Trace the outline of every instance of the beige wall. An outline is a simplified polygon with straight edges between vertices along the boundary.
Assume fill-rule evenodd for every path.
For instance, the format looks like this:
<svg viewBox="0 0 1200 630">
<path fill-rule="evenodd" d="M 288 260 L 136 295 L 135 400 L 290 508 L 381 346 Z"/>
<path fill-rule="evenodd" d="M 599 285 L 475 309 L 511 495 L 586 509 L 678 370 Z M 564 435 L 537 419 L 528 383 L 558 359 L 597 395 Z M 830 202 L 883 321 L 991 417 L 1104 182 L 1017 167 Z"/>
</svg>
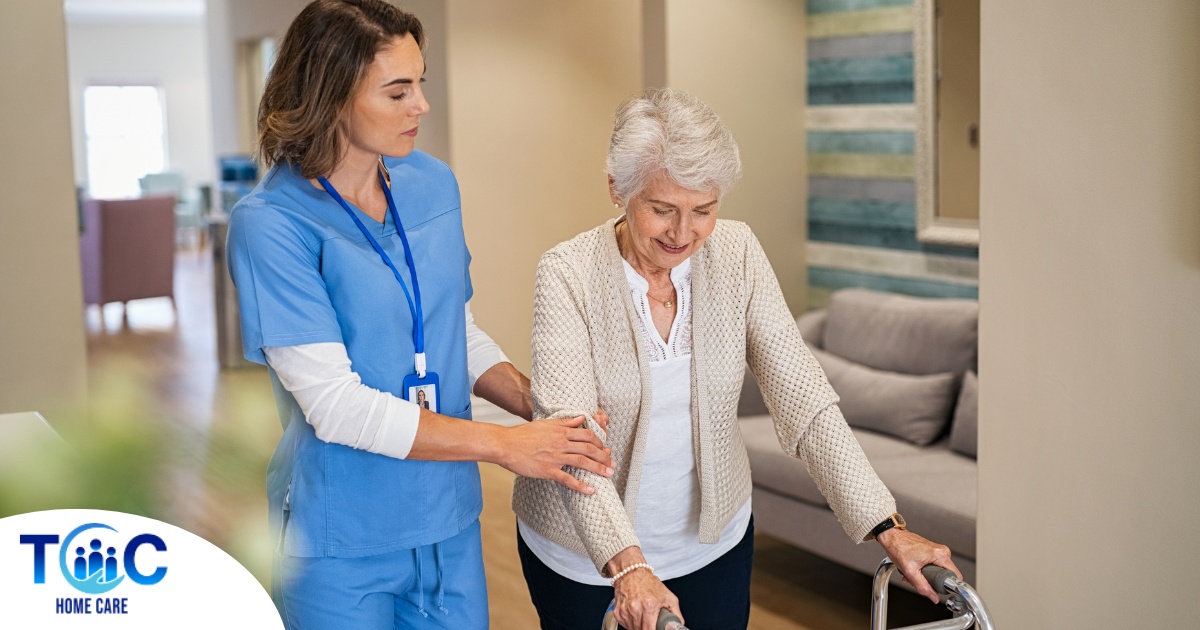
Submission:
<svg viewBox="0 0 1200 630">
<path fill-rule="evenodd" d="M 420 18 L 426 35 L 425 58 L 427 67 L 423 89 L 425 97 L 430 104 L 431 111 L 421 119 L 417 146 L 422 151 L 447 162 L 451 160 L 449 126 L 447 65 L 446 0 L 400 0 L 396 4 Z"/>
<path fill-rule="evenodd" d="M 806 181 L 804 106 L 806 99 L 805 13 L 803 4 L 789 0 L 757 0 L 736 3 L 725 0 L 646 0 L 646 64 L 665 63 L 665 72 L 647 68 L 646 77 L 664 76 L 667 85 L 690 92 L 714 108 L 737 139 L 743 163 L 744 177 L 722 203 L 721 218 L 746 220 L 766 249 L 792 311 L 803 312 L 807 303 L 806 244 Z M 664 23 L 657 32 L 649 27 L 654 22 Z"/>
<path fill-rule="evenodd" d="M 238 46 L 241 42 L 269 37 L 281 39 L 289 24 L 309 0 L 207 0 L 206 18 L 208 35 L 208 63 L 212 96 L 213 138 L 213 150 L 217 156 L 250 151 L 252 147 L 245 140 L 251 136 L 252 127 L 240 114 L 237 70 Z"/>
<path fill-rule="evenodd" d="M 786 0 L 762 0 L 736 4 L 714 0 L 661 0 L 552 4 L 527 0 L 499 3 L 482 0 L 451 0 L 447 5 L 450 81 L 451 157 L 463 191 L 467 235 L 474 257 L 474 314 L 523 370 L 528 368 L 533 279 L 538 257 L 548 248 L 615 215 L 607 196 L 603 166 L 613 112 L 620 101 L 648 84 L 670 84 L 698 95 L 720 114 L 740 142 L 746 176 L 724 202 L 721 216 L 748 221 L 764 244 L 794 310 L 806 304 L 804 136 L 805 51 L 803 6 Z"/>
<path fill-rule="evenodd" d="M 1195 531 L 1200 520 L 1200 316 L 1200 176 L 1200 5 L 1192 0 L 1163 0 L 1140 3 L 1097 3 L 1090 0 L 984 0 L 982 16 L 982 121 L 988 135 L 982 146 L 981 371 L 978 582 L 1000 625 L 1007 628 L 1194 628 L 1200 618 L 1200 600 L 1191 593 L 1199 554 Z"/>
<path fill-rule="evenodd" d="M 239 44 L 268 37 L 280 41 L 293 19 L 310 0 L 207 0 L 208 60 L 212 93 L 213 144 L 216 155 L 250 152 L 253 148 L 254 121 L 240 113 L 237 65 Z M 427 34 L 426 59 L 429 67 L 424 90 L 434 110 L 422 120 L 419 149 L 444 160 L 449 160 L 449 132 L 446 114 L 447 92 L 446 69 L 445 0 L 392 0 L 398 5 L 420 17 Z"/>
<path fill-rule="evenodd" d="M 604 164 L 613 111 L 623 98 L 641 89 L 640 6 L 636 0 L 548 3 L 535 0 L 451 0 L 446 4 L 452 164 L 461 183 L 467 239 L 473 255 L 472 276 L 476 292 L 471 304 L 476 318 L 523 371 L 529 367 L 533 283 L 537 260 L 546 249 L 616 215 L 608 198 Z"/>
<path fill-rule="evenodd" d="M 4 104 L 0 127 L 4 149 L 0 154 L 0 220 L 4 221 L 0 233 L 0 413 L 35 410 L 46 412 L 53 421 L 56 407 L 82 402 L 87 384 L 76 207 L 72 173 L 65 28 L 62 3 L 39 0 L 7 0 L 0 4 L 0 100 Z"/>
</svg>

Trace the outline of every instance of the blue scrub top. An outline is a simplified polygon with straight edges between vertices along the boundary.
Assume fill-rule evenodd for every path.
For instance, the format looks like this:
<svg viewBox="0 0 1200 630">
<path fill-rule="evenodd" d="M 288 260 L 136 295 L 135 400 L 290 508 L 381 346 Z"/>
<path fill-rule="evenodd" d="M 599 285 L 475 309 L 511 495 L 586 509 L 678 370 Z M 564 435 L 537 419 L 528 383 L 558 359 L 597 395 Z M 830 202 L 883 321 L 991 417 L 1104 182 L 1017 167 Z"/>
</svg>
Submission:
<svg viewBox="0 0 1200 630">
<path fill-rule="evenodd" d="M 270 170 L 253 192 L 233 207 L 228 238 L 228 263 L 238 294 L 245 357 L 265 365 L 262 347 L 341 342 L 364 385 L 402 397 L 402 378 L 414 372 L 413 321 L 401 286 L 342 207 L 328 193 L 312 185 L 293 166 L 281 165 Z M 453 537 L 477 519 L 483 505 L 477 463 L 401 460 L 319 440 L 294 399 L 270 372 L 284 433 L 268 468 L 268 495 L 274 535 L 282 536 L 285 495 L 289 507 L 284 552 L 296 556 L 360 557 L 426 545 Z M 469 420 L 471 415 L 467 373 L 464 306 L 472 294 L 458 185 L 448 165 L 416 150 L 404 159 L 385 158 L 399 214 L 411 247 L 421 287 L 428 369 L 440 375 L 440 413 Z M 354 207 L 354 212 L 396 264 L 407 284 L 403 247 L 390 214 L 382 225 Z"/>
</svg>

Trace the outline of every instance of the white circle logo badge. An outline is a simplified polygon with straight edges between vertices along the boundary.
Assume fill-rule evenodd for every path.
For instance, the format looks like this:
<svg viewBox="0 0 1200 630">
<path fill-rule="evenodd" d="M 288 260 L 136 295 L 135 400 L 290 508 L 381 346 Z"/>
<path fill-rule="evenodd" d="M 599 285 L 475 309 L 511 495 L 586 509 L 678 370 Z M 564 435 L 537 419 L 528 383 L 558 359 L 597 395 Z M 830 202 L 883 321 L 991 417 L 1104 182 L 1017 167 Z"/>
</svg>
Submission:
<svg viewBox="0 0 1200 630">
<path fill-rule="evenodd" d="M 244 567 L 215 545 L 187 531 L 153 519 L 103 510 L 53 510 L 0 518 L 0 601 L 0 627 L 74 628 L 101 627 L 140 628 L 210 628 L 217 624 L 240 628 L 284 628 L 279 616 L 266 591 Z"/>
</svg>

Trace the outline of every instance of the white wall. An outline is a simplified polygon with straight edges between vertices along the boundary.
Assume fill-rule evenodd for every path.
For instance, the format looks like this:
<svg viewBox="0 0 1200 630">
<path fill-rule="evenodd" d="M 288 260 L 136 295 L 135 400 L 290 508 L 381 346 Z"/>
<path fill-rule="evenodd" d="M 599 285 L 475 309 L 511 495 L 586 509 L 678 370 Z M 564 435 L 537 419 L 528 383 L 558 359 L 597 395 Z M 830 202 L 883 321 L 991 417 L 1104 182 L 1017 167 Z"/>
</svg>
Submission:
<svg viewBox="0 0 1200 630">
<path fill-rule="evenodd" d="M 85 133 L 83 115 L 83 89 L 89 85 L 152 85 L 162 89 L 165 100 L 165 113 L 167 126 L 168 170 L 184 174 L 189 187 L 215 181 L 216 164 L 212 146 L 212 124 L 205 24 L 197 20 L 188 22 L 152 23 L 71 23 L 67 29 L 75 181 L 81 184 L 87 180 Z"/>
<path fill-rule="evenodd" d="M 733 3 L 725 0 L 644 0 L 645 21 L 644 40 L 646 75 L 652 86 L 665 84 L 692 93 L 712 107 L 735 136 L 743 163 L 743 179 L 722 202 L 720 217 L 748 222 L 764 247 L 791 308 L 799 314 L 807 306 L 806 240 L 806 207 L 807 185 L 805 157 L 806 46 L 804 5 L 793 0 L 752 0 Z"/>
<path fill-rule="evenodd" d="M 64 16 L 62 3 L 42 0 L 6 0 L 0 4 L 0 97 L 4 115 L 0 117 L 0 133 L 4 150 L 0 152 L 0 220 L 4 221 L 0 233 L 0 413 L 39 410 L 53 421 L 56 410 L 83 402 L 86 391 L 86 367 L 76 206 L 70 161 L 71 151 Z"/>
<path fill-rule="evenodd" d="M 238 100 L 237 48 L 240 42 L 270 37 L 281 39 L 289 24 L 309 0 L 207 0 L 206 19 L 208 43 L 208 61 L 212 99 L 211 111 L 214 154 L 218 156 L 239 153 L 247 153 L 253 148 L 242 139 L 248 137 L 246 129 L 241 126 L 249 123 L 240 120 Z"/>
<path fill-rule="evenodd" d="M 1086 0 L 983 0 L 982 10 L 982 128 L 980 328 L 979 586 L 1002 628 L 1196 628 L 1200 602 L 1192 593 L 1200 549 L 1195 536 L 1200 517 L 1200 185 L 1200 5 L 1193 0 L 1117 3 Z"/>
<path fill-rule="evenodd" d="M 536 0 L 448 0 L 447 27 L 452 165 L 460 181 L 467 238 L 473 255 L 472 274 L 475 290 L 472 306 L 475 317 L 523 371 L 529 367 L 533 285 L 536 265 L 543 251 L 617 214 L 608 198 L 604 164 L 614 111 L 621 100 L 641 88 L 640 3 L 635 0 L 548 3 Z"/>
</svg>

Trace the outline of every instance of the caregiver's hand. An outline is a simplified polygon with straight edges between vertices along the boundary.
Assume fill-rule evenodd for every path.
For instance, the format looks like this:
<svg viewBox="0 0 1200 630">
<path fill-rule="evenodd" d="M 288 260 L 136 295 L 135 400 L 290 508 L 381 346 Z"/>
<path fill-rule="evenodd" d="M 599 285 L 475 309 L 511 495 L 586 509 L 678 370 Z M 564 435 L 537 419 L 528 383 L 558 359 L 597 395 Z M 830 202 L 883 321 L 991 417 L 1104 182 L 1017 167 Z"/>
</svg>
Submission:
<svg viewBox="0 0 1200 630">
<path fill-rule="evenodd" d="M 499 452 L 494 462 L 517 474 L 528 477 L 552 480 L 578 492 L 590 495 L 595 492 L 594 488 L 563 470 L 565 466 L 575 467 L 607 478 L 612 476 L 614 465 L 609 450 L 594 432 L 584 426 L 584 416 L 571 418 L 541 419 L 509 428 L 500 434 Z"/>
</svg>

